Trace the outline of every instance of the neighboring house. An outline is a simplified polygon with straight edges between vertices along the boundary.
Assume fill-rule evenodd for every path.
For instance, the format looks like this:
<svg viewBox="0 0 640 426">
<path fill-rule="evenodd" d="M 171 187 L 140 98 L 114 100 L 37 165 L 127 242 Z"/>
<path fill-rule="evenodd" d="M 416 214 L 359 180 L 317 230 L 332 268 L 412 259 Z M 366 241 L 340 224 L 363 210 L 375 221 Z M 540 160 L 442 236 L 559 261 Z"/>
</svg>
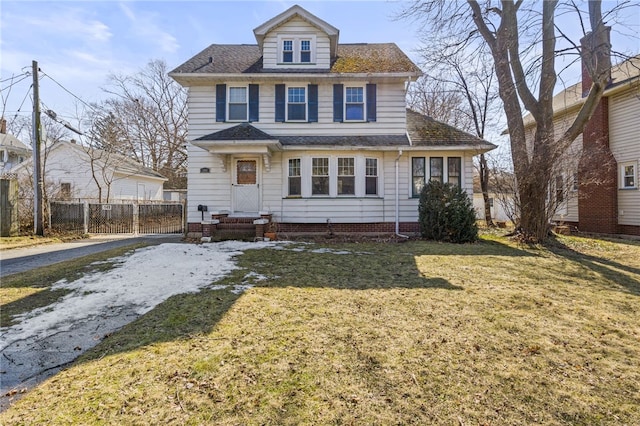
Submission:
<svg viewBox="0 0 640 426">
<path fill-rule="evenodd" d="M 3 117 L 0 121 L 0 175 L 7 173 L 14 167 L 30 157 L 31 153 L 31 149 L 15 137 L 6 133 L 6 121 Z"/>
<path fill-rule="evenodd" d="M 257 217 L 261 213 L 272 214 L 281 232 L 325 232 L 329 224 L 334 232 L 418 232 L 418 196 L 426 180 L 435 179 L 459 185 L 472 196 L 472 157 L 496 147 L 488 142 L 406 109 L 405 95 L 408 85 L 421 75 L 421 71 L 394 43 L 374 44 L 339 44 L 339 30 L 298 6 L 294 6 L 253 30 L 258 44 L 211 45 L 171 72 L 170 76 L 188 89 L 189 125 L 188 213 L 189 233 L 202 233 L 203 212 Z"/>
<path fill-rule="evenodd" d="M 640 159 L 640 74 L 640 56 L 635 56 L 611 68 L 611 78 L 598 107 L 582 133 L 574 142 L 555 172 L 549 194 L 558 206 L 553 220 L 576 227 L 584 232 L 640 235 L 640 187 L 638 183 Z M 560 135 L 573 121 L 582 105 L 591 85 L 591 80 L 583 64 L 582 81 L 557 94 L 554 98 L 554 124 L 556 135 Z M 529 137 L 533 137 L 534 123 L 530 117 L 525 117 L 525 123 Z"/>
<path fill-rule="evenodd" d="M 510 222 L 517 217 L 515 206 L 514 195 L 515 183 L 513 179 L 513 174 L 504 172 L 499 175 L 494 175 L 490 177 L 488 194 L 491 216 L 494 222 Z M 474 174 L 473 181 L 473 205 L 476 212 L 476 217 L 481 220 L 485 220 L 485 212 L 484 199 L 478 174 Z M 500 178 L 500 182 L 496 181 Z"/>
<path fill-rule="evenodd" d="M 130 158 L 117 154 L 81 146 L 72 141 L 60 141 L 53 144 L 42 157 L 45 183 L 50 200 L 114 202 L 137 200 L 163 200 L 163 184 L 167 179 L 151 169 L 143 166 Z M 26 178 L 32 176 L 32 161 L 28 160 L 12 170 L 21 178 Z"/>
</svg>

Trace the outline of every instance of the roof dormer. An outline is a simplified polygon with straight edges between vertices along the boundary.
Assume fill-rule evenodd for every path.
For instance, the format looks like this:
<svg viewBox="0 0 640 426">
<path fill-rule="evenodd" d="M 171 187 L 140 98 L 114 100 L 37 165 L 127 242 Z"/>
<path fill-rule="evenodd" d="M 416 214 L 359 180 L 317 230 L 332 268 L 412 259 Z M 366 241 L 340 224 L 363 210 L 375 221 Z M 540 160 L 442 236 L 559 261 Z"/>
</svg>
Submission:
<svg viewBox="0 0 640 426">
<path fill-rule="evenodd" d="M 295 5 L 287 10 L 254 29 L 254 33 L 263 57 L 263 68 L 268 69 L 289 69 L 293 68 L 306 69 L 330 69 L 332 58 L 335 58 L 338 44 L 339 30 L 299 6 Z"/>
</svg>

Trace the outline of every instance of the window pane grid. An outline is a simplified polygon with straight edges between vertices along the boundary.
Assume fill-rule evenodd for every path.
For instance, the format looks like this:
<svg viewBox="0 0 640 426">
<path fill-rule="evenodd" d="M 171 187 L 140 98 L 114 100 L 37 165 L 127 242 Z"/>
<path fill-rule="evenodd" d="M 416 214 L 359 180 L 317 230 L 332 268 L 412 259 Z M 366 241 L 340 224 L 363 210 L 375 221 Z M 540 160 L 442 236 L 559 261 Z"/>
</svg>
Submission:
<svg viewBox="0 0 640 426">
<path fill-rule="evenodd" d="M 442 182 L 443 174 L 443 157 L 431 157 L 430 160 L 430 180 Z"/>
<path fill-rule="evenodd" d="M 240 120 L 247 120 L 247 87 L 229 87 L 229 120 L 235 121 Z"/>
<path fill-rule="evenodd" d="M 366 176 L 377 176 L 377 159 L 366 159 Z"/>
<path fill-rule="evenodd" d="M 353 158 L 338 158 L 338 176 L 355 176 L 355 164 Z"/>
<path fill-rule="evenodd" d="M 364 120 L 364 92 L 362 87 L 346 87 L 345 92 L 345 120 Z"/>
<path fill-rule="evenodd" d="M 365 177 L 365 195 L 377 195 L 378 178 L 377 177 L 377 159 L 366 158 Z"/>
<path fill-rule="evenodd" d="M 447 162 L 448 164 L 448 183 L 461 187 L 461 157 L 450 157 Z"/>
<path fill-rule="evenodd" d="M 635 173 L 636 175 L 635 169 L 635 165 L 631 164 L 632 165 L 625 165 L 623 169 L 623 184 L 625 188 L 630 188 L 635 187 Z"/>
<path fill-rule="evenodd" d="M 288 101 L 291 103 L 304 103 L 306 98 L 305 93 L 305 88 L 301 87 L 292 87 L 288 89 Z"/>
<path fill-rule="evenodd" d="M 415 197 L 419 196 L 425 184 L 425 177 L 426 179 L 425 170 L 425 158 L 421 157 L 412 158 L 412 176 L 413 196 Z"/>
</svg>

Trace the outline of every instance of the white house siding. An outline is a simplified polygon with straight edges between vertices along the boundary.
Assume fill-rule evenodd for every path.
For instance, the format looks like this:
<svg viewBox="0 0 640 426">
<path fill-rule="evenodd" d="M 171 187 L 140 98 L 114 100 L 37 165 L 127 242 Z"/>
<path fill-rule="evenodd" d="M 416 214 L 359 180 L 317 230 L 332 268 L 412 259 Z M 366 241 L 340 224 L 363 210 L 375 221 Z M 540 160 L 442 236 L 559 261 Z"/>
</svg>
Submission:
<svg viewBox="0 0 640 426">
<path fill-rule="evenodd" d="M 341 151 L 288 151 L 274 153 L 270 161 L 270 172 L 260 163 L 261 176 L 260 181 L 261 210 L 272 212 L 275 220 L 284 223 L 326 223 L 328 218 L 333 223 L 353 223 L 394 222 L 396 218 L 396 198 L 395 162 L 398 155 L 397 151 Z M 326 157 L 334 159 L 338 157 L 355 157 L 357 163 L 365 158 L 379 158 L 379 196 L 347 197 L 319 197 L 287 198 L 287 162 L 289 158 L 299 158 Z M 231 191 L 231 172 L 233 156 L 228 162 L 227 172 L 223 172 L 219 160 L 213 155 L 197 147 L 190 147 L 189 154 L 190 161 L 188 193 L 188 222 L 199 222 L 203 216 L 197 209 L 198 204 L 207 205 L 208 211 L 203 217 L 208 220 L 211 211 L 222 210 L 233 211 Z M 418 198 L 411 197 L 411 157 L 462 157 L 462 183 L 471 198 L 473 169 L 472 157 L 461 151 L 405 151 L 399 159 L 399 195 L 399 222 L 416 222 L 418 218 Z M 310 175 L 302 173 L 302 186 L 310 185 Z M 198 173 L 201 167 L 209 168 L 211 173 Z M 357 180 L 363 176 L 356 176 Z"/>
<path fill-rule="evenodd" d="M 640 165 L 640 119 L 640 100 L 637 89 L 609 97 L 609 118 L 610 146 L 614 156 L 619 165 L 626 162 L 636 162 L 636 171 Z M 620 189 L 618 194 L 619 224 L 640 226 L 640 189 Z"/>
<path fill-rule="evenodd" d="M 71 199 L 99 200 L 99 190 L 91 170 L 90 157 L 80 149 L 63 145 L 50 150 L 46 155 L 46 162 L 43 157 L 44 177 L 50 191 L 56 191 L 47 195 L 54 197 L 59 189 L 62 183 L 69 183 L 71 187 Z M 109 197 L 110 201 L 145 199 L 146 200 L 162 200 L 163 179 L 134 175 L 115 175 L 111 166 L 104 169 L 98 164 L 95 175 L 101 188 L 103 201 L 107 198 L 108 187 L 107 182 L 111 182 Z M 23 167 L 19 167 L 16 171 L 20 177 L 31 176 L 32 164 L 30 160 Z M 139 197 L 139 184 L 144 185 L 145 193 L 143 197 Z"/>
<path fill-rule="evenodd" d="M 349 84 L 349 80 L 336 80 L 328 84 L 322 81 L 309 81 L 290 83 L 307 85 L 311 83 L 318 84 L 318 122 L 311 123 L 303 122 L 287 122 L 283 123 L 275 121 L 275 82 L 254 82 L 259 85 L 259 121 L 251 123 L 253 126 L 274 136 L 305 135 L 343 135 L 404 134 L 406 130 L 406 115 L 404 91 L 404 81 L 377 83 L 377 122 L 348 122 L 338 123 L 333 121 L 333 84 Z M 210 86 L 191 86 L 189 90 L 188 104 L 189 114 L 189 139 L 193 139 L 234 126 L 239 122 L 216 122 L 215 83 Z M 363 84 L 366 82 L 353 82 L 353 84 Z M 222 82 L 229 85 L 234 83 Z"/>
<path fill-rule="evenodd" d="M 291 68 L 294 66 L 298 69 L 304 67 L 326 69 L 330 68 L 330 42 L 327 34 L 300 18 L 296 17 L 269 31 L 264 40 L 263 49 L 263 65 L 265 69 L 276 68 Z M 293 37 L 302 36 L 306 39 L 311 35 L 315 36 L 315 50 L 312 54 L 312 63 L 308 65 L 290 64 L 281 64 L 278 55 L 278 36 L 280 35 Z M 315 61 L 313 61 L 314 53 L 315 53 Z"/>
</svg>

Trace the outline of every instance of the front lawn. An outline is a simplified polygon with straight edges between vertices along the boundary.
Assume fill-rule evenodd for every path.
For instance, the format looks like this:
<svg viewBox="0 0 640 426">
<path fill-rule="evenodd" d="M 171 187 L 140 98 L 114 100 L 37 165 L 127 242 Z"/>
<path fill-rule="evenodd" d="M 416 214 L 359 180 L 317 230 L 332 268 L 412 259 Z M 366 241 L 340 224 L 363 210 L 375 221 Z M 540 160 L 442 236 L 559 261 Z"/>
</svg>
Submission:
<svg viewBox="0 0 640 426">
<path fill-rule="evenodd" d="M 228 288 L 174 296 L 86 353 L 71 367 L 37 387 L 0 416 L 1 424 L 182 424 L 249 425 L 354 424 L 358 425 L 427 424 L 466 425 L 595 424 L 640 425 L 640 243 L 563 237 L 553 249 L 520 247 L 501 237 L 485 236 L 479 244 L 456 245 L 419 241 L 392 243 L 287 244 L 275 249 L 248 250 L 237 258 L 240 268 L 217 284 L 229 284 Z M 242 294 L 233 293 L 234 284 L 254 285 Z"/>
</svg>

